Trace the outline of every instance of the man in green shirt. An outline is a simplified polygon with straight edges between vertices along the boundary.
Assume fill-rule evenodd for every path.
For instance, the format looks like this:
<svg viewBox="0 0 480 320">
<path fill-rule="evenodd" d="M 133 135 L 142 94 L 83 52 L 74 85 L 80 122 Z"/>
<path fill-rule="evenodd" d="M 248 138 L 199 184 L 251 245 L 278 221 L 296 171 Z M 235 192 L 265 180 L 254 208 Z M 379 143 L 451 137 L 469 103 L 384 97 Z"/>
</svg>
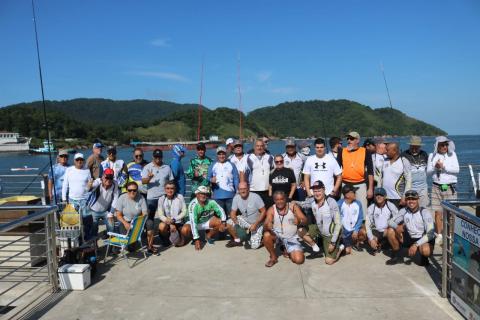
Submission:
<svg viewBox="0 0 480 320">
<path fill-rule="evenodd" d="M 214 162 L 210 158 L 205 156 L 206 151 L 206 147 L 204 143 L 201 142 L 197 144 L 197 157 L 190 160 L 190 163 L 186 173 L 187 177 L 191 179 L 191 185 L 192 189 L 191 200 L 195 198 L 195 192 L 199 186 L 209 186 L 210 182 L 207 177 L 208 173 L 208 167 Z"/>
<path fill-rule="evenodd" d="M 183 227 L 181 231 L 184 238 L 188 239 L 193 236 L 196 251 L 202 249 L 199 233 L 200 230 L 209 230 L 206 239 L 209 244 L 213 244 L 213 237 L 218 232 L 224 232 L 226 229 L 226 216 L 224 211 L 214 200 L 206 198 L 210 192 L 209 188 L 205 186 L 200 186 L 195 192 L 196 198 L 191 201 L 188 207 L 189 220 Z"/>
</svg>

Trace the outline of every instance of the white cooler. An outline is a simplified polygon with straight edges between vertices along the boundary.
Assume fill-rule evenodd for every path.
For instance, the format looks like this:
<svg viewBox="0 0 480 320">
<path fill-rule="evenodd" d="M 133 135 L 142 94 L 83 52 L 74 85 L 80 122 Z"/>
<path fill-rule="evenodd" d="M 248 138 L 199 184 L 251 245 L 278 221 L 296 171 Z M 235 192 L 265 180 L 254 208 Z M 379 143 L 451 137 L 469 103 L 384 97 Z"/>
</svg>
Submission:
<svg viewBox="0 0 480 320">
<path fill-rule="evenodd" d="M 91 279 L 90 264 L 67 264 L 60 267 L 58 270 L 58 272 L 61 290 L 84 290 L 91 284 Z"/>
</svg>

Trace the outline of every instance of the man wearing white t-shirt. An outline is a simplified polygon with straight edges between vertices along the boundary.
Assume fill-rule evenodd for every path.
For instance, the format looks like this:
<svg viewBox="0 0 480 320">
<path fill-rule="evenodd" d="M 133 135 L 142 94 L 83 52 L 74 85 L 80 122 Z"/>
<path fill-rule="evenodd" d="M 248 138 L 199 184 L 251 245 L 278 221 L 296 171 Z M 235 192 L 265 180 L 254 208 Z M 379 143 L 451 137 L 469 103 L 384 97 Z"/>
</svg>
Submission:
<svg viewBox="0 0 480 320">
<path fill-rule="evenodd" d="M 239 140 L 234 140 L 233 145 L 233 153 L 228 159 L 231 163 L 235 165 L 239 174 L 239 178 L 241 182 L 246 182 L 247 178 L 245 174 L 246 170 L 247 160 L 247 155 L 244 154 L 243 149 L 243 143 Z"/>
<path fill-rule="evenodd" d="M 74 165 L 67 168 L 65 172 L 62 189 L 62 201 L 71 203 L 82 216 L 82 217 L 87 216 L 86 208 L 86 204 L 88 196 L 88 190 L 91 186 L 93 182 L 89 169 L 84 166 L 85 163 L 83 154 L 77 152 L 74 156 Z"/>
<path fill-rule="evenodd" d="M 265 143 L 262 138 L 255 140 L 254 153 L 249 154 L 247 158 L 247 162 L 246 171 L 249 181 L 250 191 L 258 194 L 262 199 L 264 203 L 268 203 L 269 198 L 268 195 L 269 180 L 270 172 L 273 168 L 273 156 L 267 153 L 265 149 Z"/>
<path fill-rule="evenodd" d="M 309 156 L 306 161 L 303 169 L 305 189 L 306 189 L 308 196 L 313 196 L 313 191 L 311 190 L 311 186 L 314 182 L 319 180 L 323 182 L 325 186 L 325 194 L 334 196 L 337 195 L 340 189 L 342 181 L 342 176 L 341 178 L 342 171 L 336 159 L 330 154 L 326 154 L 325 144 L 325 140 L 321 138 L 317 138 L 314 143 L 315 145 L 315 155 Z"/>
</svg>

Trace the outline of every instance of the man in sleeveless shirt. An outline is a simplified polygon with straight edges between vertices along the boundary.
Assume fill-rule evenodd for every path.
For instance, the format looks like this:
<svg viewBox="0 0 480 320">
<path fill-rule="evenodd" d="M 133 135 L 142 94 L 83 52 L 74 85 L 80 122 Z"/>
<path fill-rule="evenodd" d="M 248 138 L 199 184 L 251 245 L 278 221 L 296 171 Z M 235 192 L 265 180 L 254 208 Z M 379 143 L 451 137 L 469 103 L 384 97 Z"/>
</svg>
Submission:
<svg viewBox="0 0 480 320">
<path fill-rule="evenodd" d="M 269 260 L 265 264 L 266 267 L 271 267 L 279 261 L 275 251 L 275 245 L 277 242 L 281 244 L 285 247 L 284 254 L 290 258 L 294 264 L 303 264 L 305 258 L 302 246 L 299 241 L 297 233 L 297 226 L 306 226 L 307 220 L 300 207 L 292 203 L 287 203 L 287 198 L 284 192 L 278 191 L 273 194 L 274 205 L 267 210 L 266 219 L 264 225 L 264 230 L 263 243 L 270 256 Z"/>
</svg>

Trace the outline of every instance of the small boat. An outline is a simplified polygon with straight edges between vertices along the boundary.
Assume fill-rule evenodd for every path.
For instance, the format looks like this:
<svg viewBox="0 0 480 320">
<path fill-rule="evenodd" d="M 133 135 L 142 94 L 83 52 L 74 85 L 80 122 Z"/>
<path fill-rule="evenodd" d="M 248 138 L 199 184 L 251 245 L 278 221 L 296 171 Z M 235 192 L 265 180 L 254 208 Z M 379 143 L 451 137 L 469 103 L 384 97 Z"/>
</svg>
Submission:
<svg viewBox="0 0 480 320">
<path fill-rule="evenodd" d="M 55 145 L 54 147 L 53 142 L 49 142 L 45 140 L 43 143 L 43 147 L 38 148 L 30 149 L 30 153 L 39 154 L 47 154 L 51 152 L 56 152 Z"/>
<path fill-rule="evenodd" d="M 0 152 L 25 152 L 29 150 L 29 145 L 32 138 L 28 138 L 22 137 L 19 133 L 7 132 L 0 132 Z"/>
<path fill-rule="evenodd" d="M 14 171 L 30 171 L 39 170 L 39 168 L 34 168 L 26 166 L 17 168 L 12 168 L 9 170 Z"/>
</svg>

